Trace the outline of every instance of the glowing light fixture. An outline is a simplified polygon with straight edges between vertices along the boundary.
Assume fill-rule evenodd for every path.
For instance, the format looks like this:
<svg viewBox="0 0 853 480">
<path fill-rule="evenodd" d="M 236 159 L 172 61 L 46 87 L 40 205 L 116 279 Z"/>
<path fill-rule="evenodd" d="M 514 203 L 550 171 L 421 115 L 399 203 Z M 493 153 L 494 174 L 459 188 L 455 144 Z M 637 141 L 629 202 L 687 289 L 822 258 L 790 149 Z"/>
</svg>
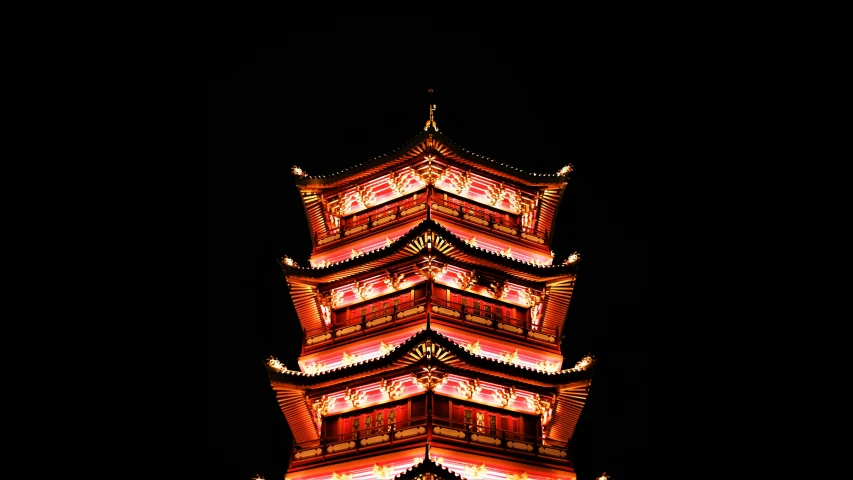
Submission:
<svg viewBox="0 0 853 480">
<path fill-rule="evenodd" d="M 299 167 L 294 165 L 292 168 L 292 173 L 296 176 L 302 178 L 300 177 L 305 177 L 307 174 Z"/>
<path fill-rule="evenodd" d="M 563 264 L 569 264 L 574 263 L 580 259 L 580 254 L 576 251 L 571 254 L 568 257 L 564 262 Z"/>
<path fill-rule="evenodd" d="M 557 175 L 562 176 L 564 176 L 573 171 L 573 165 L 569 164 L 560 169 L 559 171 L 558 169 Z"/>
<path fill-rule="evenodd" d="M 282 263 L 290 267 L 297 266 L 298 266 L 297 262 L 296 262 L 291 258 L 285 255 L 282 259 Z"/>
</svg>

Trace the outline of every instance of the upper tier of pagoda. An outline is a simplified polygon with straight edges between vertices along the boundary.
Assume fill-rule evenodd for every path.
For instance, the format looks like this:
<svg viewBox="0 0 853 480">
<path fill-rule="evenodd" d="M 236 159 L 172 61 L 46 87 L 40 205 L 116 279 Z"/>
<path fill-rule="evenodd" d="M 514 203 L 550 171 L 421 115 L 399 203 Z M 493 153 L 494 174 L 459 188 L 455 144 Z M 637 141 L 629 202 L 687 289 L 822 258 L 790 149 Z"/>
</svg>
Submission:
<svg viewBox="0 0 853 480">
<path fill-rule="evenodd" d="M 312 176 L 299 167 L 293 168 L 311 230 L 315 251 L 347 243 L 347 239 L 373 228 L 399 223 L 423 211 L 425 198 L 429 196 L 441 204 L 431 207 L 456 218 L 460 223 L 486 229 L 489 233 L 514 238 L 533 249 L 549 252 L 558 207 L 572 168 L 568 165 L 553 173 L 530 173 L 473 152 L 456 144 L 428 123 L 428 127 L 399 148 L 331 175 Z"/>
</svg>

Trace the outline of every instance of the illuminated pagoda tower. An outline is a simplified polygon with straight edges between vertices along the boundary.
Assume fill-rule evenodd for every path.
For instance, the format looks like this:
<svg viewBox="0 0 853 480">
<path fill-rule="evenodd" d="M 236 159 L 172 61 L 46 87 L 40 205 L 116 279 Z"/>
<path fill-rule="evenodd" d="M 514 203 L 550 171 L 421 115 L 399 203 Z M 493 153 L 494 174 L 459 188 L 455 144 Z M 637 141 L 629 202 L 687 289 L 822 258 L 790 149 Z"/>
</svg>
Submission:
<svg viewBox="0 0 853 480">
<path fill-rule="evenodd" d="M 438 131 L 431 103 L 426 127 L 403 147 L 332 175 L 312 177 L 298 167 L 293 168 L 313 239 L 313 251 L 307 263 L 284 257 L 281 266 L 302 328 L 301 372 L 286 369 L 275 357 L 268 360 L 269 379 L 294 438 L 287 478 L 292 480 L 333 479 L 339 480 L 435 478 L 518 480 L 575 479 L 571 458 L 571 439 L 591 386 L 592 357 L 564 363 L 559 347 L 580 261 L 576 252 L 557 262 L 551 249 L 551 235 L 571 166 L 552 173 L 528 173 L 472 152 L 454 143 Z"/>
</svg>

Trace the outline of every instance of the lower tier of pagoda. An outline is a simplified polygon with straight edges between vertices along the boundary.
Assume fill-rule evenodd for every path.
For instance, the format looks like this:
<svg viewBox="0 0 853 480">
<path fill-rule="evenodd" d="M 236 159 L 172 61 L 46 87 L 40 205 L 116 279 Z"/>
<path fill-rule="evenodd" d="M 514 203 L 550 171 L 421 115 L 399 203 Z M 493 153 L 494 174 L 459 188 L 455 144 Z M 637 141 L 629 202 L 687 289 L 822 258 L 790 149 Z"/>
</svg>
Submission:
<svg viewBox="0 0 853 480">
<path fill-rule="evenodd" d="M 291 469 L 296 470 L 315 467 L 319 464 L 338 463 L 360 458 L 370 458 L 391 451 L 406 451 L 416 445 L 428 442 L 433 446 L 446 448 L 459 458 L 475 456 L 492 464 L 511 457 L 514 461 L 560 468 L 570 467 L 568 443 L 544 438 L 540 415 L 504 409 L 476 402 L 426 392 L 421 395 L 380 404 L 323 418 L 323 434 L 318 440 L 294 444 L 291 460 Z"/>
</svg>

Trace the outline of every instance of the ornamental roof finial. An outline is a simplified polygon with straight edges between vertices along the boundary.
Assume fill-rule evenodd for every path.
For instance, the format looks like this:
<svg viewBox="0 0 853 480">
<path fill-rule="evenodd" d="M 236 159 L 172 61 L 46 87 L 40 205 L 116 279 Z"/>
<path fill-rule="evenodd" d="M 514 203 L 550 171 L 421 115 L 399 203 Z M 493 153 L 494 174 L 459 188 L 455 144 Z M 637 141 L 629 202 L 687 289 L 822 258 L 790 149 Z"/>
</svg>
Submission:
<svg viewBox="0 0 853 480">
<path fill-rule="evenodd" d="M 428 91 L 430 98 L 430 117 L 426 124 L 424 131 L 427 131 L 431 125 L 435 131 L 438 132 L 437 126 L 434 120 L 434 113 L 436 106 L 432 101 L 432 97 L 433 89 L 429 88 Z"/>
</svg>

